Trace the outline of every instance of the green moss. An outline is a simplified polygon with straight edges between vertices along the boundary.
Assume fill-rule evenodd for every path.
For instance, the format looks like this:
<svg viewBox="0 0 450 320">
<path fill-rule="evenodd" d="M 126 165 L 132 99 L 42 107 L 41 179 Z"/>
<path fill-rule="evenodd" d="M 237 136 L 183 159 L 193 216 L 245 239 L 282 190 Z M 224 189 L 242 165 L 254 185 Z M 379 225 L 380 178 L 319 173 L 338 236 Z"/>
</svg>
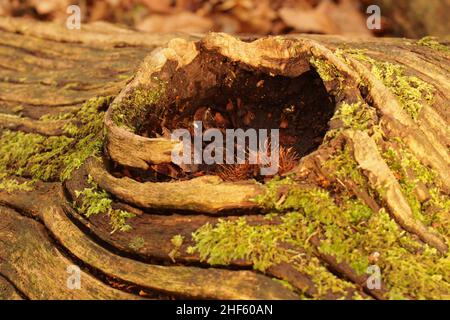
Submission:
<svg viewBox="0 0 450 320">
<path fill-rule="evenodd" d="M 355 199 L 345 196 L 344 195 L 341 209 L 348 215 L 348 219 L 353 223 L 358 223 L 366 220 L 370 218 L 373 212 L 367 205 L 357 198 Z"/>
<path fill-rule="evenodd" d="M 450 221 L 447 216 L 450 211 L 450 197 L 441 191 L 437 178 L 437 174 L 431 169 L 422 164 L 406 147 L 401 140 L 396 139 L 396 143 L 400 146 L 397 149 L 389 148 L 382 154 L 383 158 L 390 168 L 395 174 L 400 185 L 403 194 L 407 200 L 415 218 L 419 220 L 429 227 L 436 227 L 440 233 L 449 237 Z M 415 192 L 418 183 L 422 183 L 429 188 L 430 199 L 421 204 Z"/>
<path fill-rule="evenodd" d="M 343 77 L 339 71 L 338 71 L 334 65 L 322 58 L 320 58 L 312 57 L 310 60 L 310 64 L 314 67 L 319 75 L 323 81 L 331 81 L 337 79 L 341 80 L 344 78 Z"/>
<path fill-rule="evenodd" d="M 169 257 L 173 260 L 171 261 L 175 262 L 175 258 L 179 255 L 180 249 L 183 244 L 184 238 L 182 235 L 176 235 L 172 237 L 171 242 L 174 247 L 169 254 Z"/>
<path fill-rule="evenodd" d="M 59 137 L 46 137 L 36 134 L 17 132 L 5 130 L 0 138 L 1 149 L 0 154 L 0 164 L 1 172 L 8 174 L 22 176 L 42 180 L 49 180 L 57 178 L 57 173 L 63 169 L 63 156 L 69 148 L 74 139 L 63 136 Z"/>
<path fill-rule="evenodd" d="M 327 271 L 325 267 L 314 256 L 306 257 L 307 253 L 302 254 L 292 248 L 307 248 L 311 249 L 307 240 L 314 230 L 308 227 L 301 213 L 297 212 L 290 212 L 281 217 L 281 222 L 278 224 L 250 225 L 244 217 L 231 221 L 221 220 L 214 226 L 207 224 L 198 229 L 192 236 L 196 243 L 192 250 L 200 254 L 201 259 L 213 265 L 226 265 L 235 260 L 244 259 L 251 261 L 256 270 L 264 271 L 271 266 L 284 262 L 293 264 L 298 270 L 309 275 L 315 284 L 320 295 L 332 292 L 337 293 L 344 293 L 346 289 L 354 288 L 353 285 L 336 277 Z"/>
<path fill-rule="evenodd" d="M 171 243 L 177 248 L 180 248 L 182 246 L 184 239 L 184 237 L 180 235 L 176 235 L 171 239 Z"/>
<path fill-rule="evenodd" d="M 450 48 L 447 46 L 439 42 L 436 37 L 428 36 L 419 40 L 417 43 L 418 44 L 422 46 L 428 47 L 435 50 L 441 51 L 446 53 L 450 53 Z"/>
<path fill-rule="evenodd" d="M 104 97 L 98 97 L 90 99 L 83 104 L 79 110 L 55 115 L 45 115 L 40 118 L 40 120 L 45 121 L 66 120 L 70 120 L 64 127 L 63 129 L 65 133 L 74 136 L 81 135 L 95 131 L 102 127 L 104 112 L 114 98 L 113 96 L 108 96 Z"/>
<path fill-rule="evenodd" d="M 414 76 L 408 76 L 404 74 L 404 68 L 400 66 L 385 62 L 380 62 L 373 66 L 372 71 L 397 97 L 405 109 L 414 120 L 417 120 L 421 109 L 424 103 L 431 105 L 434 98 L 434 88 L 429 84 Z"/>
<path fill-rule="evenodd" d="M 69 178 L 73 170 L 77 169 L 85 162 L 88 157 L 99 154 L 103 143 L 103 121 L 104 113 L 102 109 L 111 101 L 111 97 L 95 98 L 86 102 L 80 110 L 66 117 L 72 121 L 65 125 L 64 130 L 69 136 L 56 136 L 48 137 L 38 134 L 18 132 L 7 130 L 3 131 L 0 138 L 0 173 L 21 176 L 38 180 L 48 181 L 59 180 L 63 181 Z"/>
<path fill-rule="evenodd" d="M 70 120 L 73 119 L 74 115 L 74 112 L 62 112 L 64 113 L 54 114 L 46 114 L 40 117 L 39 120 L 42 121 L 46 122 L 51 121 Z"/>
<path fill-rule="evenodd" d="M 78 199 L 82 195 L 82 201 L 81 206 L 76 207 L 88 218 L 92 216 L 103 213 L 107 213 L 111 208 L 112 200 L 106 191 L 100 190 L 98 188 L 95 184 L 92 188 L 86 188 L 82 191 L 77 191 L 76 195 Z"/>
<path fill-rule="evenodd" d="M 337 111 L 333 117 L 333 119 L 337 119 L 341 120 L 346 128 L 351 128 L 357 130 L 368 130 L 373 124 L 376 117 L 376 113 L 374 109 L 370 107 L 365 103 L 361 102 L 350 104 L 343 102 L 339 107 Z"/>
<path fill-rule="evenodd" d="M 412 180 L 408 178 L 408 170 L 411 169 L 407 158 L 401 159 L 395 150 L 390 147 L 387 151 L 382 154 L 384 159 L 392 171 L 396 173 L 397 179 L 400 185 L 402 192 L 406 199 L 412 211 L 415 218 L 423 222 L 425 220 L 422 214 L 421 205 L 417 197 L 414 193 L 414 189 L 416 186 L 417 181 L 420 181 L 420 179 Z"/>
<path fill-rule="evenodd" d="M 391 219 L 383 208 L 378 214 L 370 215 L 369 211 L 358 209 L 358 205 L 351 205 L 355 214 L 365 212 L 361 217 L 352 221 L 353 226 L 360 221 L 364 221 L 357 228 L 362 228 L 356 232 L 347 233 L 341 228 L 334 227 L 326 229 L 327 238 L 322 243 L 321 250 L 326 253 L 336 255 L 336 259 L 345 258 L 356 271 L 362 272 L 368 265 L 367 256 L 372 252 L 378 252 L 387 260 L 383 260 L 378 264 L 383 272 L 383 278 L 389 290 L 389 298 L 407 297 L 412 298 L 442 298 L 449 287 L 448 283 L 439 283 L 436 279 L 449 276 L 448 257 L 442 257 L 433 249 L 416 241 L 414 237 L 404 231 Z M 434 202 L 433 206 L 442 209 L 435 212 L 435 216 L 424 216 L 420 203 L 414 195 L 413 190 L 418 181 L 428 185 L 436 185 L 436 174 L 429 168 L 420 163 L 406 148 L 402 143 L 398 153 L 392 148 L 383 154 L 385 161 L 397 175 L 403 191 L 411 205 L 416 217 L 433 226 L 436 224 L 442 227 L 438 230 L 443 234 L 448 234 L 449 224 L 448 218 L 449 206 L 448 196 L 440 192 L 438 188 L 432 189 L 431 198 L 425 205 L 430 205 Z M 349 149 L 331 159 L 331 168 L 337 168 L 335 175 L 342 178 L 349 177 L 360 186 L 365 184 Z M 407 172 L 413 172 L 415 179 L 409 182 Z M 416 279 L 411 275 L 416 272 Z M 440 267 L 434 269 L 435 264 Z M 340 222 L 339 226 L 346 225 Z"/>
<path fill-rule="evenodd" d="M 192 236 L 196 244 L 195 249 L 199 252 L 201 259 L 213 265 L 225 265 L 230 264 L 233 260 L 245 259 L 253 262 L 255 269 L 263 271 L 273 264 L 289 261 L 289 255 L 278 247 L 279 241 L 287 241 L 284 237 L 289 235 L 283 232 L 282 226 L 266 225 L 253 226 L 248 224 L 246 218 L 242 217 L 234 221 L 221 220 L 214 226 L 207 224 L 198 229 Z"/>
<path fill-rule="evenodd" d="M 138 237 L 134 237 L 129 243 L 129 248 L 130 248 L 137 251 L 141 249 L 145 244 L 145 239 L 139 236 Z"/>
<path fill-rule="evenodd" d="M 450 197 L 443 193 L 438 187 L 433 187 L 435 188 L 430 188 L 429 191 L 431 196 L 431 200 L 430 201 L 433 205 L 437 207 L 443 211 L 449 213 L 450 211 Z"/>
<path fill-rule="evenodd" d="M 389 216 L 384 209 L 370 220 L 367 226 L 367 234 L 358 236 L 356 244 L 358 248 L 365 248 L 369 251 L 376 251 L 380 253 L 380 258 L 377 264 L 380 267 L 384 284 L 389 290 L 389 298 L 395 298 L 401 296 L 416 299 L 442 299 L 450 290 L 450 285 L 448 281 L 450 274 L 449 262 L 448 257 L 442 257 L 436 250 L 431 248 L 416 241 L 414 237 L 402 230 Z"/>
<path fill-rule="evenodd" d="M 383 82 L 383 83 L 397 98 L 403 107 L 404 110 L 416 121 L 424 103 L 430 105 L 433 103 L 435 90 L 433 86 L 420 79 L 415 76 L 407 75 L 403 66 L 384 61 L 379 61 L 368 56 L 361 50 L 344 50 L 338 49 L 335 54 L 347 62 L 349 61 L 345 57 L 349 56 L 363 62 L 369 63 L 371 66 L 371 71 L 374 76 Z"/>
<path fill-rule="evenodd" d="M 0 190 L 3 190 L 9 193 L 16 191 L 29 191 L 33 190 L 33 183 L 32 181 L 28 181 L 21 183 L 15 179 L 11 178 L 7 178 L 5 174 L 0 174 Z"/>
<path fill-rule="evenodd" d="M 337 277 L 328 270 L 320 260 L 317 257 L 313 256 L 306 262 L 306 258 L 302 261 L 298 262 L 298 258 L 294 265 L 299 270 L 310 276 L 314 284 L 317 291 L 316 297 L 319 297 L 329 295 L 331 293 L 341 295 L 341 298 L 354 299 L 359 296 L 356 286 L 349 282 L 343 280 Z M 353 295 L 349 294 L 351 291 Z"/>
<path fill-rule="evenodd" d="M 448 288 L 448 284 L 440 284 L 436 279 L 440 277 L 448 277 L 448 257 L 441 257 L 437 252 L 418 242 L 395 223 L 383 209 L 378 213 L 371 216 L 369 211 L 365 212 L 364 207 L 357 209 L 358 205 L 352 204 L 354 214 L 364 213 L 361 217 L 352 221 L 353 226 L 360 221 L 365 222 L 357 227 L 358 232 L 347 233 L 341 228 L 346 223 L 339 223 L 339 228 L 335 226 L 326 229 L 326 238 L 322 243 L 321 248 L 322 252 L 335 255 L 338 260 L 345 259 L 358 272 L 363 272 L 368 266 L 367 256 L 372 252 L 378 252 L 387 259 L 378 263 L 383 273 L 383 279 L 389 290 L 389 297 L 393 299 L 401 297 L 414 298 L 442 298 Z M 436 187 L 431 193 L 431 199 L 423 204 L 419 202 L 414 192 L 417 183 L 421 182 L 429 186 L 436 185 L 436 174 L 429 168 L 425 166 L 413 156 L 401 142 L 397 141 L 400 147 L 395 149 L 389 149 L 381 155 L 396 175 L 416 218 L 421 220 L 429 226 L 439 226 L 438 231 L 445 235 L 448 234 L 449 225 L 447 196 L 443 194 Z M 347 145 L 342 153 L 336 155 L 325 165 L 336 169 L 333 174 L 342 179 L 348 176 L 360 186 L 367 188 L 365 178 L 361 175 Z M 424 213 L 427 206 L 434 207 L 433 215 Z M 413 283 L 412 275 L 415 271 L 417 283 Z M 340 207 L 344 210 L 346 202 L 345 198 Z M 438 270 L 433 268 L 434 264 L 439 266 Z M 408 172 L 413 175 L 413 179 L 409 178 Z M 428 273 L 428 268 L 436 271 Z M 382 191 L 377 191 L 382 197 Z"/>
<path fill-rule="evenodd" d="M 318 290 L 318 296 L 331 292 L 343 294 L 347 289 L 354 288 L 352 284 L 342 280 L 329 273 L 314 255 L 314 249 L 308 240 L 311 236 L 323 233 L 336 223 L 349 224 L 348 220 L 355 221 L 365 219 L 372 212 L 356 199 L 346 199 L 343 213 L 326 191 L 321 189 L 307 189 L 296 187 L 290 178 L 282 180 L 278 179 L 269 183 L 268 192 L 256 200 L 268 210 L 276 210 L 285 214 L 273 216 L 272 223 L 252 225 L 243 217 L 233 220 L 221 220 L 214 226 L 207 224 L 198 229 L 192 236 L 195 242 L 192 252 L 198 252 L 202 260 L 214 265 L 226 265 L 235 260 L 244 259 L 251 261 L 255 269 L 264 271 L 271 266 L 282 262 L 291 263 L 300 271 L 310 276 Z M 288 187 L 289 191 L 280 198 L 285 200 L 280 202 L 278 189 Z M 305 250 L 301 253 L 297 250 Z"/>
<path fill-rule="evenodd" d="M 127 224 L 127 220 L 136 216 L 134 214 L 124 210 L 113 210 L 109 212 L 110 219 L 110 223 L 112 228 L 112 233 L 113 233 L 118 230 L 122 232 L 126 232 L 131 230 L 132 228 L 131 226 Z"/>
<path fill-rule="evenodd" d="M 151 88 L 139 87 L 135 88 L 128 96 L 124 98 L 121 104 L 113 104 L 112 107 L 113 108 L 112 119 L 117 126 L 124 127 L 134 132 L 139 128 L 136 128 L 139 122 L 146 118 L 147 113 L 150 107 L 158 102 L 163 95 L 166 87 L 165 83 L 157 78 L 154 78 L 153 84 Z"/>
<path fill-rule="evenodd" d="M 350 180 L 357 184 L 361 188 L 371 191 L 371 189 L 368 184 L 367 178 L 362 174 L 358 168 L 358 165 L 352 154 L 349 144 L 346 144 L 343 150 L 336 153 L 330 159 L 325 162 L 324 166 L 331 171 L 333 176 L 342 181 Z"/>
<path fill-rule="evenodd" d="M 335 256 L 338 261 L 347 261 L 357 273 L 364 274 L 368 266 L 368 256 L 374 252 L 378 252 L 382 255 L 378 264 L 382 271 L 382 276 L 391 294 L 395 295 L 400 294 L 412 298 L 424 298 L 433 299 L 442 298 L 450 288 L 450 283 L 443 283 L 442 279 L 448 279 L 450 273 L 448 257 L 443 257 L 435 250 L 416 241 L 414 237 L 402 230 L 389 216 L 384 209 L 374 215 L 364 204 L 359 203 L 355 206 L 354 200 L 343 200 L 338 208 L 322 195 L 306 198 L 322 205 L 311 205 L 307 200 L 299 201 L 303 203 L 305 213 L 309 211 L 308 219 L 314 218 L 320 221 L 324 235 L 319 251 Z M 354 215 L 360 215 L 361 207 L 366 212 L 355 220 Z"/>
<path fill-rule="evenodd" d="M 80 137 L 84 137 L 92 133 L 96 133 L 100 131 L 103 127 L 104 111 L 109 105 L 112 101 L 114 97 L 112 96 L 103 97 L 95 98 L 91 99 L 84 104 L 81 109 L 73 114 L 72 121 L 65 125 L 64 130 L 67 133 L 73 136 Z"/>
<path fill-rule="evenodd" d="M 287 187 L 294 184 L 296 182 L 292 178 L 288 177 L 283 179 L 278 176 L 276 176 L 265 184 L 266 192 L 257 196 L 252 200 L 266 207 L 270 207 L 275 206 L 274 209 L 279 209 L 278 202 L 280 198 L 279 192 L 283 187 Z M 275 214 L 273 213 L 269 213 L 268 219 Z"/>
<path fill-rule="evenodd" d="M 192 237 L 196 244 L 190 249 L 191 253 L 198 252 L 202 260 L 214 265 L 226 265 L 235 260 L 244 259 L 251 261 L 256 269 L 262 271 L 277 263 L 286 262 L 296 267 L 299 271 L 309 275 L 322 295 L 330 291 L 343 294 L 351 285 L 329 273 L 314 256 L 316 251 L 335 257 L 338 262 L 347 262 L 358 275 L 365 275 L 369 264 L 369 258 L 375 251 L 381 255 L 377 264 L 381 268 L 383 282 L 389 292 L 388 297 L 393 298 L 401 297 L 416 299 L 424 298 L 431 299 L 443 298 L 450 288 L 448 280 L 450 270 L 447 257 L 443 257 L 435 250 L 420 242 L 413 236 L 403 230 L 390 217 L 384 208 L 375 213 L 359 199 L 343 193 L 332 196 L 325 190 L 318 188 L 305 188 L 297 185 L 289 178 L 284 180 L 276 179 L 268 184 L 268 193 L 255 199 L 267 209 L 275 212 L 274 218 L 263 224 L 252 224 L 245 217 L 227 220 L 222 219 L 215 225 L 206 224 L 194 232 Z M 338 156 L 337 164 L 341 164 L 336 174 L 342 177 L 352 176 L 357 182 L 360 178 L 356 165 L 348 150 Z M 309 240 L 313 235 L 322 240 L 317 248 L 312 246 Z"/>
<path fill-rule="evenodd" d="M 126 223 L 128 219 L 134 217 L 135 215 L 129 212 L 122 210 L 113 209 L 111 205 L 113 201 L 110 195 L 105 191 L 99 188 L 90 176 L 88 181 L 91 186 L 90 188 L 85 188 L 84 190 L 76 192 L 77 199 L 81 197 L 81 204 L 76 205 L 76 209 L 88 218 L 93 215 L 102 214 L 107 214 L 110 219 L 110 224 L 112 229 L 112 233 L 119 231 L 125 232 L 131 230 L 131 226 Z"/>
<path fill-rule="evenodd" d="M 351 254 L 351 247 L 348 243 L 348 235 L 351 231 L 350 226 L 356 226 L 370 218 L 373 212 L 366 205 L 356 198 L 355 199 L 345 196 L 339 200 L 339 205 L 333 200 L 328 192 L 322 189 L 315 189 L 307 190 L 300 188 L 292 188 L 284 204 L 284 209 L 300 210 L 310 223 L 307 227 L 316 231 L 320 230 L 324 237 L 319 248 L 322 253 L 329 254 L 335 257 L 338 262 L 344 262 Z M 357 273 L 364 274 L 367 267 L 367 256 L 355 256 L 350 263 L 354 268 Z"/>
</svg>

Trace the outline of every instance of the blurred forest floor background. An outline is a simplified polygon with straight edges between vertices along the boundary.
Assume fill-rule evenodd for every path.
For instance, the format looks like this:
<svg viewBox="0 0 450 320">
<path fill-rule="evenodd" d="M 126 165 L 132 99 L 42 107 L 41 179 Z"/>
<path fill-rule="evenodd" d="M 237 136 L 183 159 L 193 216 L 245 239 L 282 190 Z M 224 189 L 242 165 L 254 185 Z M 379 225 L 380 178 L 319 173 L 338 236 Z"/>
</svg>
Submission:
<svg viewBox="0 0 450 320">
<path fill-rule="evenodd" d="M 210 31 L 217 31 L 235 34 L 257 34 L 261 35 L 295 33 L 311 33 L 374 36 L 399 36 L 418 38 L 429 35 L 436 36 L 445 36 L 449 34 L 449 24 L 450 0 L 213 0 L 207 1 L 199 0 L 34 0 L 0 0 L 0 16 L 18 16 L 47 21 L 66 21 L 68 6 L 72 4 L 80 5 L 83 22 L 106 21 L 128 26 L 138 30 L 150 32 L 173 32 L 202 33 Z M 365 24 L 369 15 L 366 11 L 367 7 L 373 4 L 380 5 L 382 16 L 380 30 L 369 30 Z"/>
</svg>

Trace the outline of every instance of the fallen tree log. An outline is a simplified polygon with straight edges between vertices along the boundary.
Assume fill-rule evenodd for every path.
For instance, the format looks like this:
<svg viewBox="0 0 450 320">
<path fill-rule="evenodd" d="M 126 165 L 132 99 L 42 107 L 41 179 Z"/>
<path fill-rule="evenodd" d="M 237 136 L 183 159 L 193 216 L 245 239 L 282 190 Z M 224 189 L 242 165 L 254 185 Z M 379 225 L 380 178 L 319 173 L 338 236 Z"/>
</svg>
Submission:
<svg viewBox="0 0 450 320">
<path fill-rule="evenodd" d="M 225 34 L 210 34 L 201 38 L 182 35 L 148 35 L 104 24 L 87 26 L 81 31 L 68 32 L 55 25 L 0 17 L 0 129 L 0 211 L 3 226 L 0 230 L 0 298 L 86 299 L 185 298 L 242 299 L 292 299 L 306 297 L 320 299 L 399 299 L 447 299 L 450 286 L 448 255 L 450 213 L 449 96 L 449 54 L 446 45 L 433 46 L 407 39 L 354 39 L 326 36 L 300 35 L 254 39 L 238 39 Z M 202 121 L 206 128 L 280 129 L 278 177 L 260 175 L 258 164 L 184 165 L 172 162 L 171 151 L 180 145 L 168 136 L 176 129 L 192 130 L 192 121 Z M 65 285 L 67 265 L 80 265 L 83 291 L 70 291 Z M 374 287 L 370 281 L 374 265 L 381 271 L 381 285 Z M 48 263 L 59 266 L 54 271 L 45 267 Z"/>
</svg>

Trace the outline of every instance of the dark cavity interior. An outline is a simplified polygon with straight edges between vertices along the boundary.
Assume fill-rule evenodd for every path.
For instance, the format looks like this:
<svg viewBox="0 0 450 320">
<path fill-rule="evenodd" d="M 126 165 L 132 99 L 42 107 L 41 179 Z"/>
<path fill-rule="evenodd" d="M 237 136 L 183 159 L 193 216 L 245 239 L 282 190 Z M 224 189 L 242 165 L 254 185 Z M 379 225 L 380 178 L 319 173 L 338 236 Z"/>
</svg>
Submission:
<svg viewBox="0 0 450 320">
<path fill-rule="evenodd" d="M 280 167 L 284 160 L 294 162 L 318 148 L 328 129 L 328 123 L 334 112 L 335 104 L 332 96 L 328 94 L 319 75 L 312 69 L 295 78 L 291 78 L 272 74 L 266 70 L 254 70 L 245 65 L 230 61 L 225 56 L 199 48 L 201 52 L 188 66 L 177 69 L 176 63 L 169 62 L 157 76 L 168 84 L 162 102 L 157 106 L 153 106 L 145 120 L 138 128 L 138 134 L 149 137 L 170 137 L 170 132 L 178 128 L 187 128 L 193 136 L 193 120 L 203 121 L 203 129 L 215 128 L 224 129 L 229 128 L 280 129 L 280 144 L 281 150 Z M 178 168 L 168 168 L 160 165 L 155 167 L 156 180 L 165 180 L 165 175 L 180 179 L 208 173 L 215 174 L 223 172 L 224 166 L 201 166 L 192 172 L 187 172 Z M 255 178 L 252 168 L 248 168 L 247 173 L 236 173 L 232 180 Z M 224 178 L 229 178 L 234 169 L 226 168 Z M 289 171 L 283 169 L 292 169 L 292 163 L 288 163 L 281 171 Z M 287 154 L 283 160 L 283 152 Z"/>
</svg>

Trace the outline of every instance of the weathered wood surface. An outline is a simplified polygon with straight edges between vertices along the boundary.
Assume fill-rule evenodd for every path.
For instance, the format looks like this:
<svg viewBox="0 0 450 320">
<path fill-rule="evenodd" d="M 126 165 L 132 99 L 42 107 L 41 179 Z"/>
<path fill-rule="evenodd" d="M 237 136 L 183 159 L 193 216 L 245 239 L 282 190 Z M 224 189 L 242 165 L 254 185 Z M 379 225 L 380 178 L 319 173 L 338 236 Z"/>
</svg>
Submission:
<svg viewBox="0 0 450 320">
<path fill-rule="evenodd" d="M 16 289 L 14 288 L 12 284 L 5 279 L 6 278 L 1 277 L 0 280 L 0 294 L 1 300 L 23 300 L 23 299 Z"/>
<path fill-rule="evenodd" d="M 32 299 L 135 299 L 133 295 L 111 288 L 86 272 L 81 273 L 83 284 L 79 290 L 68 288 L 68 274 L 67 269 L 74 263 L 68 259 L 59 251 L 54 242 L 49 238 L 45 229 L 36 221 L 22 216 L 13 210 L 3 207 L 0 209 L 1 215 L 1 241 L 2 260 L 1 271 L 2 275 L 17 286 L 22 292 L 26 292 L 26 297 Z"/>
<path fill-rule="evenodd" d="M 31 22 L 18 19 L 0 18 L 0 132 L 35 133 L 47 138 L 64 137 L 79 139 L 66 126 L 78 120 L 61 114 L 75 114 L 90 98 L 116 96 L 105 117 L 106 137 L 103 146 L 103 157 L 84 159 L 63 183 L 52 177 L 35 183 L 27 190 L 11 188 L 7 179 L 23 182 L 33 179 L 33 174 L 19 168 L 0 177 L 3 188 L 0 193 L 0 298 L 61 299 L 209 298 L 218 299 L 376 298 L 449 298 L 450 276 L 448 245 L 450 172 L 449 53 L 405 39 L 355 39 L 312 35 L 269 38 L 245 43 L 224 34 L 208 35 L 205 39 L 183 35 L 149 35 L 104 24 L 85 25 L 81 31 L 70 31 L 52 24 Z M 144 181 L 139 177 L 156 164 L 171 162 L 168 152 L 173 143 L 168 140 L 148 138 L 114 122 L 115 106 L 125 101 L 136 87 L 152 84 L 154 75 L 166 76 L 170 89 L 162 98 L 186 94 L 186 103 L 195 98 L 180 88 L 170 88 L 171 77 L 199 61 L 205 52 L 221 55 L 252 72 L 295 78 L 316 70 L 336 107 L 329 134 L 318 150 L 303 158 L 294 170 L 294 184 L 278 186 L 269 209 L 277 215 L 272 220 L 266 217 L 267 205 L 254 200 L 268 191 L 266 185 L 252 181 L 227 182 L 216 176 L 204 176 L 181 181 L 160 182 Z M 262 269 L 258 267 L 259 256 L 250 255 L 217 263 L 192 248 L 198 244 L 194 234 L 204 227 L 243 221 L 257 229 L 236 241 L 236 247 L 243 243 L 259 247 L 251 241 L 272 226 L 282 225 L 292 211 L 302 213 L 298 228 L 308 226 L 312 233 L 286 242 L 286 231 L 270 241 L 280 245 L 284 254 Z M 79 192 L 92 188 L 92 183 L 109 193 L 112 207 L 108 214 L 86 215 Z M 389 75 L 410 81 L 407 90 L 425 83 L 432 87 L 433 99 L 409 95 L 407 101 L 417 100 L 420 110 L 409 110 L 399 93 L 387 85 Z M 368 275 L 356 271 L 354 255 L 358 254 L 375 264 L 374 251 L 380 255 L 383 283 L 381 289 L 367 286 Z M 372 216 L 357 223 L 340 224 L 349 200 L 361 202 L 353 213 L 367 206 Z M 131 230 L 111 232 L 110 215 L 113 210 L 123 210 L 133 214 L 128 220 Z M 68 290 L 66 267 L 73 264 L 81 267 L 82 290 Z M 328 211 L 330 206 L 320 207 L 322 199 L 309 195 L 310 189 L 330 192 L 335 216 L 322 218 L 319 213 Z M 350 114 L 355 122 L 347 123 L 340 110 L 359 102 L 364 114 Z M 349 243 L 348 256 L 341 257 L 332 230 L 338 230 L 339 243 Z M 188 78 L 185 88 L 202 88 L 201 79 Z M 308 196 L 309 201 L 290 199 L 292 189 Z M 396 163 L 386 155 L 390 149 L 397 150 L 401 159 Z M 390 75 L 388 68 L 400 66 L 403 73 Z M 30 144 L 25 140 L 14 146 L 26 150 Z M 320 211 L 308 213 L 308 204 L 319 206 Z M 219 238 L 209 243 L 211 251 L 220 243 Z M 5 151 L 0 164 L 8 163 L 9 155 Z M 200 41 L 203 49 L 197 52 L 193 41 Z M 420 284 L 410 282 L 419 272 Z M 325 63 L 313 66 L 312 60 Z"/>
</svg>

